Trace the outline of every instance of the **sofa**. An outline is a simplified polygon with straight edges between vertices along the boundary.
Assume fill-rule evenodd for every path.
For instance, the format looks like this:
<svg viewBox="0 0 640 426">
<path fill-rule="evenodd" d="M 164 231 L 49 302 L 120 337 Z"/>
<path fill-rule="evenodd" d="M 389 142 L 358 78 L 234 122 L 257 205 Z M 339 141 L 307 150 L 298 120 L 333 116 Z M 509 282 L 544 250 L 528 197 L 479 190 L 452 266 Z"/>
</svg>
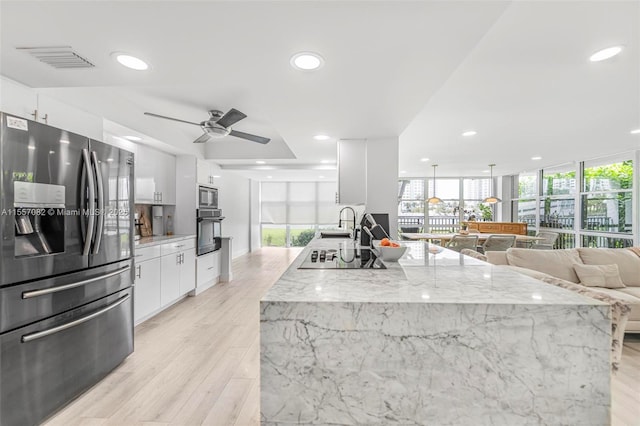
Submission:
<svg viewBox="0 0 640 426">
<path fill-rule="evenodd" d="M 484 256 L 471 250 L 463 250 L 462 253 L 535 278 L 547 283 L 565 288 L 610 304 L 612 308 L 612 367 L 615 372 L 620 360 L 624 333 L 640 333 L 640 248 L 635 247 L 626 249 L 584 248 L 553 250 L 537 250 L 521 248 L 511 248 L 506 251 L 489 251 Z"/>
</svg>

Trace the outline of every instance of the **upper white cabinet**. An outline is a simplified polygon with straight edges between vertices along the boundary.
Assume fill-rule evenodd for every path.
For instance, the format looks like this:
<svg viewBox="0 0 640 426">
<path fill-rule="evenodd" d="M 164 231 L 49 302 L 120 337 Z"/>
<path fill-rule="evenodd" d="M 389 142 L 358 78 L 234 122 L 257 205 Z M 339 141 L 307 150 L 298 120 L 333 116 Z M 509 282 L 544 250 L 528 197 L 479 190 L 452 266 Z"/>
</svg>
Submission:
<svg viewBox="0 0 640 426">
<path fill-rule="evenodd" d="M 139 145 L 136 151 L 135 174 L 135 203 L 176 205 L 176 160 L 175 156 L 141 145 Z"/>
<path fill-rule="evenodd" d="M 216 169 L 214 165 L 204 160 L 197 159 L 197 181 L 199 184 L 210 185 L 214 185 L 214 176 L 216 172 Z"/>
<path fill-rule="evenodd" d="M 367 196 L 367 144 L 365 139 L 352 140 L 339 140 L 337 144 L 338 150 L 338 189 L 336 202 L 340 204 L 350 204 L 352 205 L 365 204 Z"/>
<path fill-rule="evenodd" d="M 4 112 L 28 119 L 40 122 L 94 139 L 103 141 L 103 123 L 102 118 L 66 104 L 46 95 L 40 94 L 35 90 L 0 76 L 0 110 Z"/>
</svg>

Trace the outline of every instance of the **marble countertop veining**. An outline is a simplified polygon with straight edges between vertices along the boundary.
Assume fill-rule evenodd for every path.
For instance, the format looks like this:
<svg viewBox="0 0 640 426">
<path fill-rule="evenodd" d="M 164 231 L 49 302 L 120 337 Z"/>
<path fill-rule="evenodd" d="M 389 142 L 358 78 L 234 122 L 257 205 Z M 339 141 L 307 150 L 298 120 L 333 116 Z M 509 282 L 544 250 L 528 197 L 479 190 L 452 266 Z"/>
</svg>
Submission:
<svg viewBox="0 0 640 426">
<path fill-rule="evenodd" d="M 603 303 L 509 270 L 495 266 L 425 242 L 404 242 L 410 249 L 399 262 L 385 262 L 387 269 L 312 269 L 297 269 L 312 249 L 338 248 L 342 244 L 354 244 L 348 239 L 315 239 L 305 248 L 263 298 L 262 302 L 315 302 L 402 303 L 506 304 L 558 305 L 602 305 Z"/>
<path fill-rule="evenodd" d="M 162 244 L 179 241 L 192 238 L 196 238 L 196 235 L 162 235 L 164 236 L 159 236 L 143 237 L 136 241 L 135 242 L 135 247 L 138 248 L 147 247 L 155 245 Z"/>
</svg>

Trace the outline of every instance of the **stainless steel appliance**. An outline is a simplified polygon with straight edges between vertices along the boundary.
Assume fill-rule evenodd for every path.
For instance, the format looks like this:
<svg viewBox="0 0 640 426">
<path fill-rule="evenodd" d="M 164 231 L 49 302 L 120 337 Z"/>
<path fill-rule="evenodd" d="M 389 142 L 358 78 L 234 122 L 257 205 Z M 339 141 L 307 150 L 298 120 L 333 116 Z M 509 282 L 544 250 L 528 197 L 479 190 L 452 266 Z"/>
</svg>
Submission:
<svg viewBox="0 0 640 426">
<path fill-rule="evenodd" d="M 0 190 L 0 231 L 2 235 L 0 247 L 0 422 L 3 426 L 37 424 L 58 408 L 98 381 L 119 364 L 133 349 L 132 257 L 133 241 L 133 154 L 115 147 L 36 122 L 0 113 Z"/>
<path fill-rule="evenodd" d="M 201 208 L 197 210 L 197 254 L 198 256 L 218 250 L 221 248 L 221 223 L 224 218 L 221 209 Z"/>
<path fill-rule="evenodd" d="M 387 269 L 382 261 L 373 250 L 366 248 L 342 246 L 336 249 L 322 249 L 312 250 L 297 269 Z"/>
<path fill-rule="evenodd" d="M 199 195 L 198 208 L 203 209 L 211 208 L 216 210 L 218 207 L 218 190 L 215 188 L 203 186 L 199 186 Z"/>
</svg>

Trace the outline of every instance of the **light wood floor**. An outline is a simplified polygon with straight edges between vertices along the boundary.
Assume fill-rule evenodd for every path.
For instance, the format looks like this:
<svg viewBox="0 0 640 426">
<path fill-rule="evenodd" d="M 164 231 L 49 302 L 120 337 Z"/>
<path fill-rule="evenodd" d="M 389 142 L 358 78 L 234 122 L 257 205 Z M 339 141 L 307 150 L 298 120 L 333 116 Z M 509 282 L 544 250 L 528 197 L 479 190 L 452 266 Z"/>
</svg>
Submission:
<svg viewBox="0 0 640 426">
<path fill-rule="evenodd" d="M 95 425 L 199 425 L 248 426 L 259 425 L 259 300 L 297 255 L 300 249 L 266 248 L 241 257 L 233 261 L 234 280 L 230 283 L 219 284 L 198 296 L 186 299 L 136 328 L 135 352 L 119 367 L 106 378 L 55 415 L 46 424 L 52 426 Z M 640 426 L 640 335 L 626 335 L 620 371 L 613 381 L 613 424 L 617 426 Z"/>
</svg>

